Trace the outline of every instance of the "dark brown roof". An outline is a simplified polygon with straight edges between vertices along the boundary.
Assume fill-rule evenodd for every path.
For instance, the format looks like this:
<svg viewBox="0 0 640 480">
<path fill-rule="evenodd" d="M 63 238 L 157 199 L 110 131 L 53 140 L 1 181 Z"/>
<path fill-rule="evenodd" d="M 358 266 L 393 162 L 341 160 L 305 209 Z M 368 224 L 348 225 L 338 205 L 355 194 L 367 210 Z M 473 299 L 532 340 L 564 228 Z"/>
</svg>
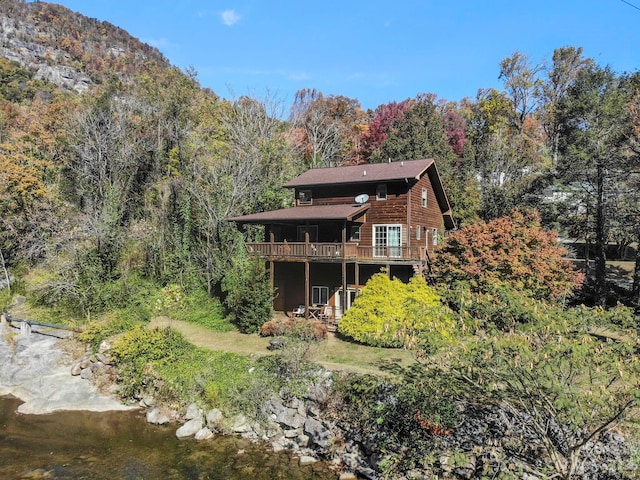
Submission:
<svg viewBox="0 0 640 480">
<path fill-rule="evenodd" d="M 284 187 L 291 188 L 313 186 L 327 184 L 365 183 L 411 179 L 419 179 L 430 166 L 434 163 L 434 159 L 422 159 L 418 160 L 400 161 L 387 163 L 365 164 L 353 166 L 322 168 L 318 168 L 309 170 L 285 184 Z"/>
<path fill-rule="evenodd" d="M 258 224 L 262 223 L 293 222 L 297 223 L 307 220 L 317 221 L 326 220 L 344 220 L 351 221 L 364 212 L 369 208 L 368 204 L 340 204 L 336 205 L 301 206 L 247 215 L 238 217 L 231 218 L 228 220 L 240 223 L 253 223 Z"/>
</svg>

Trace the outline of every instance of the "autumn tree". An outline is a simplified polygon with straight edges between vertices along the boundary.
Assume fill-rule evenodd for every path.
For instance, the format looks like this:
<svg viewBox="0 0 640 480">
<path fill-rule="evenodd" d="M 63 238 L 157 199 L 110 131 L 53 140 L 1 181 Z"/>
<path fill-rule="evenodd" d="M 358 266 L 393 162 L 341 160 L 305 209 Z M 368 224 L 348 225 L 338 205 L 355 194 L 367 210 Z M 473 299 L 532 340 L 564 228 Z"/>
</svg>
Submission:
<svg viewBox="0 0 640 480">
<path fill-rule="evenodd" d="M 523 212 L 516 209 L 510 216 L 504 217 L 485 223 L 467 226 L 450 234 L 438 249 L 433 265 L 434 277 L 439 284 L 452 285 L 458 282 L 467 283 L 473 292 L 489 292 L 495 288 L 505 284 L 514 290 L 535 298 L 560 301 L 572 294 L 574 289 L 581 284 L 583 278 L 565 258 L 566 250 L 558 244 L 556 235 L 541 228 L 539 215 L 535 212 Z"/>
<path fill-rule="evenodd" d="M 392 102 L 378 106 L 375 111 L 372 119 L 369 123 L 367 129 L 363 134 L 360 140 L 360 146 L 363 161 L 366 162 L 376 163 L 382 161 L 382 146 L 387 139 L 392 125 L 403 116 L 409 104 L 408 99 L 401 102 Z"/>
<path fill-rule="evenodd" d="M 289 121 L 294 128 L 292 135 L 293 144 L 300 154 L 307 168 L 338 166 L 350 163 L 357 163 L 358 142 L 366 121 L 358 101 L 344 96 L 326 96 L 314 89 L 304 89 L 297 92 L 291 109 Z"/>
<path fill-rule="evenodd" d="M 58 176 L 67 156 L 65 121 L 74 108 L 74 101 L 68 95 L 53 95 L 49 93 L 50 86 L 41 91 L 36 88 L 38 84 L 28 80 L 20 86 L 23 96 L 20 104 L 4 101 L 0 110 L 0 119 L 7 120 L 0 128 L 0 229 L 3 233 L 0 246 L 5 248 L 5 253 L 9 263 L 17 257 L 30 261 L 38 259 L 44 255 L 46 243 L 58 234 L 62 224 L 59 216 L 64 210 L 56 200 L 55 194 L 61 187 Z M 33 87 L 35 91 L 24 93 Z M 0 98 L 3 91 L 0 86 Z"/>
<path fill-rule="evenodd" d="M 593 60 L 584 58 L 582 47 L 562 47 L 554 51 L 551 65 L 544 68 L 547 77 L 540 86 L 539 95 L 541 103 L 541 118 L 546 135 L 548 148 L 551 153 L 554 170 L 558 163 L 558 157 L 561 128 L 557 111 L 559 103 L 565 96 L 575 81 L 579 72 L 584 68 L 588 68 L 593 65 Z"/>
<path fill-rule="evenodd" d="M 572 187 L 570 197 L 571 201 L 580 206 L 584 229 L 580 232 L 574 232 L 574 236 L 585 238 L 594 245 L 594 299 L 596 303 L 605 305 L 607 292 L 606 275 L 606 247 L 609 240 L 614 219 L 614 207 L 620 196 L 629 167 L 628 158 L 625 154 L 625 142 L 630 127 L 628 106 L 629 94 L 625 78 L 617 75 L 609 68 L 593 67 L 581 69 L 573 85 L 558 105 L 558 120 L 562 126 L 559 149 L 560 153 L 558 173 L 564 182 Z"/>
<path fill-rule="evenodd" d="M 541 84 L 538 74 L 541 70 L 542 66 L 532 64 L 528 57 L 520 52 L 514 52 L 513 55 L 502 60 L 500 64 L 500 73 L 499 78 L 504 81 L 505 93 L 511 104 L 511 117 L 510 124 L 519 132 L 523 132 L 528 118 L 537 109 L 539 96 L 538 92 Z"/>
<path fill-rule="evenodd" d="M 200 242 L 193 247 L 205 269 L 205 274 L 210 288 L 220 282 L 229 266 L 230 262 L 242 245 L 234 225 L 228 223 L 228 218 L 261 210 L 286 207 L 290 200 L 280 187 L 295 172 L 288 142 L 286 125 L 279 119 L 280 101 L 274 97 L 267 97 L 261 101 L 247 97 L 242 97 L 230 103 L 215 106 L 215 117 L 220 120 L 222 137 L 210 136 L 201 136 L 197 156 L 189 176 L 189 192 L 197 206 L 196 225 L 201 237 Z"/>
</svg>

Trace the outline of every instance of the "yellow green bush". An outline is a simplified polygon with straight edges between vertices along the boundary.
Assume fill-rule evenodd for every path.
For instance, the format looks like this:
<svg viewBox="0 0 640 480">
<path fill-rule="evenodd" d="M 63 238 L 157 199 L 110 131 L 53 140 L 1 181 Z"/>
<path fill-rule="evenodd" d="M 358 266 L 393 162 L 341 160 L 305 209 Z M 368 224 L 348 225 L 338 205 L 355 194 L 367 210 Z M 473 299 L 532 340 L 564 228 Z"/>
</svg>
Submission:
<svg viewBox="0 0 640 480">
<path fill-rule="evenodd" d="M 342 318 L 339 325 L 339 333 L 362 343 L 375 346 L 413 349 L 425 342 L 434 346 L 452 337 L 458 331 L 451 310 L 443 304 L 439 295 L 421 277 L 415 276 L 407 285 L 396 278 L 390 279 L 384 272 L 373 276 L 362 290 L 353 305 Z"/>
</svg>

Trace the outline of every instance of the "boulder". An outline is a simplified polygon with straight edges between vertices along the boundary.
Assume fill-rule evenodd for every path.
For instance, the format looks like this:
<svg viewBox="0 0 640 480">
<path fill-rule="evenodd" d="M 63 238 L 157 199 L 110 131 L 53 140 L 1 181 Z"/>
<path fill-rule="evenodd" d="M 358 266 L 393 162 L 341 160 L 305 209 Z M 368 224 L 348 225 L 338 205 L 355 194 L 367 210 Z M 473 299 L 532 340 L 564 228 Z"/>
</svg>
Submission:
<svg viewBox="0 0 640 480">
<path fill-rule="evenodd" d="M 232 432 L 237 433 L 247 433 L 251 431 L 251 427 L 248 423 L 246 417 L 243 415 L 237 415 L 231 419 L 230 424 L 230 428 Z"/>
<path fill-rule="evenodd" d="M 317 459 L 313 457 L 305 455 L 304 455 L 299 458 L 299 464 L 302 465 L 307 465 L 312 464 L 317 462 Z"/>
<path fill-rule="evenodd" d="M 302 434 L 300 434 L 300 435 L 296 437 L 296 443 L 302 448 L 307 448 L 309 445 L 310 440 L 309 436 Z"/>
<path fill-rule="evenodd" d="M 80 363 L 75 363 L 72 367 L 71 371 L 71 375 L 73 376 L 77 376 L 81 374 L 82 370 Z"/>
<path fill-rule="evenodd" d="M 327 448 L 329 446 L 333 436 L 330 430 L 319 421 L 312 417 L 308 417 L 304 423 L 304 431 L 309 437 L 312 443 L 323 449 Z"/>
<path fill-rule="evenodd" d="M 193 436 L 199 431 L 203 428 L 202 419 L 200 418 L 195 418 L 188 421 L 184 424 L 176 431 L 176 435 L 178 438 L 182 438 L 186 437 Z"/>
<path fill-rule="evenodd" d="M 202 416 L 202 412 L 200 408 L 195 403 L 191 403 L 187 408 L 187 410 L 185 416 L 186 419 L 189 420 Z"/>
<path fill-rule="evenodd" d="M 195 439 L 198 440 L 206 440 L 210 439 L 214 437 L 214 434 L 209 428 L 205 427 L 201 429 L 195 434 Z"/>
<path fill-rule="evenodd" d="M 305 423 L 305 417 L 300 415 L 297 409 L 284 407 L 280 411 L 276 413 L 276 421 L 281 424 L 292 429 L 297 429 L 302 427 Z"/>
<path fill-rule="evenodd" d="M 206 417 L 206 423 L 208 428 L 214 431 L 218 431 L 221 430 L 223 419 L 223 415 L 221 411 L 217 408 L 213 408 L 207 412 Z"/>
<path fill-rule="evenodd" d="M 146 415 L 146 419 L 148 423 L 156 424 L 161 425 L 170 422 L 170 418 L 168 414 L 163 412 L 160 408 L 156 407 L 147 411 Z"/>
</svg>

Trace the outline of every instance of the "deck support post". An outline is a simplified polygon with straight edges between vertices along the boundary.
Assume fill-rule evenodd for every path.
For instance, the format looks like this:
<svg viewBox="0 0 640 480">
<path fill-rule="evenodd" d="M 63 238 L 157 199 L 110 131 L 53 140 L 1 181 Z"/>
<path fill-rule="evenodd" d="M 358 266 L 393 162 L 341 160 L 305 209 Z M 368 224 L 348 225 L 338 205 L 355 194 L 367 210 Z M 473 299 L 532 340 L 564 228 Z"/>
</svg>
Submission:
<svg viewBox="0 0 640 480">
<path fill-rule="evenodd" d="M 305 233 L 305 249 L 306 255 L 304 263 L 305 267 L 305 319 L 308 320 L 309 318 L 310 294 L 310 275 L 309 252 L 309 242 L 310 238 L 309 233 L 308 222 L 307 227 Z"/>
</svg>

